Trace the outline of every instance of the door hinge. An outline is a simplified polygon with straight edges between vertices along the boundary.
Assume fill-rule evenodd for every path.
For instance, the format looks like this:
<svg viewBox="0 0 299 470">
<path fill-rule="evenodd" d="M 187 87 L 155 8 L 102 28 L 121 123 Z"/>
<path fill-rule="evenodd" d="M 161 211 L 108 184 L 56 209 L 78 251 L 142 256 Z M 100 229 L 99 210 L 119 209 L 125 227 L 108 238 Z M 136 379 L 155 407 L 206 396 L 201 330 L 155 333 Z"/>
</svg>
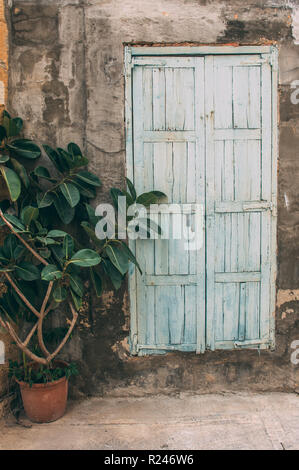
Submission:
<svg viewBox="0 0 299 470">
<path fill-rule="evenodd" d="M 275 203 L 271 202 L 271 209 L 272 215 L 273 217 L 277 217 L 277 205 Z"/>
</svg>

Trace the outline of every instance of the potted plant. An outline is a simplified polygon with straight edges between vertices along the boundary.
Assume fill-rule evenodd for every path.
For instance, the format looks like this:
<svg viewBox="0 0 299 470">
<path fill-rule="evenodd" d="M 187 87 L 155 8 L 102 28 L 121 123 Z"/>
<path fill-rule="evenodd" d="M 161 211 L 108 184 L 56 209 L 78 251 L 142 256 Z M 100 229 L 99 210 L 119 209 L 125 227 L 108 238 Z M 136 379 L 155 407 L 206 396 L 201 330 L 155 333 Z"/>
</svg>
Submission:
<svg viewBox="0 0 299 470">
<path fill-rule="evenodd" d="M 96 224 L 103 218 L 96 215 L 94 209 L 89 203 L 96 195 L 96 191 L 101 185 L 99 178 L 85 169 L 88 161 L 77 144 L 71 143 L 64 149 L 43 145 L 43 152 L 33 141 L 19 137 L 23 125 L 22 118 L 12 118 L 5 110 L 0 128 L 0 227 L 4 230 L 0 250 L 0 325 L 10 335 L 22 354 L 22 361 L 10 363 L 10 370 L 20 387 L 25 411 L 28 417 L 34 422 L 48 422 L 56 420 L 64 414 L 66 408 L 69 376 L 78 372 L 76 366 L 59 361 L 59 354 L 71 336 L 76 325 L 86 289 L 86 279 L 97 297 L 101 297 L 103 291 L 111 282 L 116 289 L 120 287 L 132 262 L 140 269 L 134 255 L 124 240 L 117 239 L 118 227 L 114 238 L 98 239 L 95 233 Z M 134 186 L 128 179 L 128 191 L 112 188 L 111 195 L 115 206 L 119 196 L 124 196 L 127 206 L 138 203 L 146 206 L 159 200 L 165 194 L 154 191 L 137 196 Z M 55 335 L 55 346 L 51 352 L 49 339 L 57 329 L 51 327 L 48 320 L 55 311 L 65 318 L 65 326 Z M 49 159 L 44 166 L 35 164 L 42 154 Z M 127 227 L 132 220 L 133 216 L 125 218 Z M 144 231 L 148 231 L 148 219 L 145 219 Z M 159 226 L 150 227 L 160 232 Z"/>
</svg>

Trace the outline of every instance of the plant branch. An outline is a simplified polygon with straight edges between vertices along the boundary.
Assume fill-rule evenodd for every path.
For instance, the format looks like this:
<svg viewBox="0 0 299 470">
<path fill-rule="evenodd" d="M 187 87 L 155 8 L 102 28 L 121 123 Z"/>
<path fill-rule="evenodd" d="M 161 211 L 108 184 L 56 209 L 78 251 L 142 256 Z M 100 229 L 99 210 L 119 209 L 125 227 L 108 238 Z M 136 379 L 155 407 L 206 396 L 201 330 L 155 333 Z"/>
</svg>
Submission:
<svg viewBox="0 0 299 470">
<path fill-rule="evenodd" d="M 38 322 L 38 331 L 37 333 L 39 345 L 42 351 L 45 355 L 47 358 L 51 355 L 50 354 L 45 345 L 43 338 L 43 321 L 46 315 L 46 307 L 53 288 L 53 281 L 51 281 L 48 286 L 47 292 L 43 301 L 43 303 L 40 312 L 40 316 Z"/>
<path fill-rule="evenodd" d="M 72 311 L 73 318 L 68 331 L 64 338 L 60 344 L 55 351 L 51 354 L 50 359 L 51 360 L 56 356 L 58 355 L 60 351 L 64 346 L 68 340 L 74 328 L 77 321 L 78 315 L 78 314 L 73 305 L 71 301 L 68 301 L 70 307 L 71 313 Z"/>
<path fill-rule="evenodd" d="M 23 342 L 22 344 L 26 347 L 29 343 L 36 330 L 38 326 L 38 324 L 37 322 L 31 330 L 27 337 Z"/>
<path fill-rule="evenodd" d="M 19 289 L 13 280 L 7 272 L 5 272 L 3 273 L 6 278 L 18 295 L 32 312 L 39 318 L 40 318 L 40 314 L 39 313 L 35 308 L 27 299 L 24 295 Z"/>
<path fill-rule="evenodd" d="M 31 352 L 23 342 L 22 342 L 13 328 L 9 323 L 10 322 L 5 322 L 6 328 L 9 332 L 11 336 L 14 340 L 19 348 L 32 360 L 35 362 L 46 365 L 48 364 L 48 360 L 44 358 L 38 356 Z"/>
<path fill-rule="evenodd" d="M 16 232 L 11 224 L 7 220 L 4 216 L 2 211 L 0 208 L 0 216 L 1 218 L 11 231 L 21 242 L 33 255 L 36 258 L 43 264 L 46 266 L 49 264 L 46 260 L 39 255 L 26 241 Z"/>
</svg>

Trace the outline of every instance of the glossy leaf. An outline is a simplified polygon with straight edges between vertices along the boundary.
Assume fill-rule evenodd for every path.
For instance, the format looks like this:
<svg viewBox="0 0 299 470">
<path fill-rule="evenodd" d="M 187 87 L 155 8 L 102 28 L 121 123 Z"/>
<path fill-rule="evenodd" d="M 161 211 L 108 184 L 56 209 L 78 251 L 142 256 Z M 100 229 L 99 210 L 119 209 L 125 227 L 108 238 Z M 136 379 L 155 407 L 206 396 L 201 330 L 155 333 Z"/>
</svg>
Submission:
<svg viewBox="0 0 299 470">
<path fill-rule="evenodd" d="M 59 186 L 59 187 L 62 193 L 69 205 L 73 208 L 79 203 L 80 199 L 80 194 L 78 189 L 73 184 L 69 183 L 64 183 Z"/>
<path fill-rule="evenodd" d="M 112 198 L 113 204 L 116 209 L 118 209 L 118 197 L 121 197 L 119 196 L 125 197 L 125 193 L 117 188 L 112 188 L 110 191 L 111 196 Z"/>
<path fill-rule="evenodd" d="M 130 193 L 132 197 L 134 203 L 136 200 L 137 196 L 135 188 L 132 182 L 127 178 L 126 179 L 127 185 Z"/>
<path fill-rule="evenodd" d="M 102 184 L 98 177 L 92 173 L 91 173 L 87 171 L 81 171 L 76 174 L 77 179 L 78 179 L 89 185 L 93 186 L 100 187 Z"/>
<path fill-rule="evenodd" d="M 38 193 L 37 196 L 37 200 L 38 208 L 40 209 L 51 206 L 53 204 L 54 200 L 54 195 L 48 192 L 44 193 Z"/>
<path fill-rule="evenodd" d="M 54 149 L 47 145 L 43 145 L 43 148 L 57 170 L 62 173 L 65 171 L 63 166 L 59 155 Z"/>
<path fill-rule="evenodd" d="M 99 298 L 101 297 L 103 293 L 103 289 L 102 280 L 101 278 L 94 269 L 90 268 L 90 275 L 95 292 L 97 297 Z"/>
<path fill-rule="evenodd" d="M 165 195 L 165 194 L 159 191 L 153 191 L 145 193 L 144 193 L 137 197 L 137 198 L 136 202 L 146 207 L 147 207 L 151 204 L 155 204 L 161 199 L 168 196 Z"/>
<path fill-rule="evenodd" d="M 80 147 L 76 144 L 72 142 L 70 143 L 69 143 L 67 148 L 68 152 L 74 156 L 82 156 L 82 153 Z"/>
<path fill-rule="evenodd" d="M 74 208 L 70 207 L 66 200 L 62 194 L 57 194 L 54 199 L 54 204 L 58 214 L 61 220 L 64 224 L 68 224 L 73 220 L 75 213 L 75 212 Z"/>
<path fill-rule="evenodd" d="M 109 259 L 103 259 L 103 266 L 105 271 L 107 275 L 110 279 L 115 289 L 117 290 L 120 288 L 124 278 L 121 274 L 114 266 L 110 261 Z"/>
<path fill-rule="evenodd" d="M 85 206 L 89 220 L 94 227 L 95 227 L 97 223 L 100 219 L 102 217 L 95 215 L 95 210 L 91 205 L 86 203 Z"/>
<path fill-rule="evenodd" d="M 3 252 L 4 256 L 8 259 L 14 259 L 14 254 L 15 250 L 18 245 L 18 242 L 16 236 L 12 234 L 10 234 L 6 236 L 6 237 L 3 244 Z"/>
<path fill-rule="evenodd" d="M 67 291 L 64 287 L 60 286 L 57 286 L 53 292 L 53 296 L 54 300 L 58 303 L 63 302 L 67 297 Z"/>
<path fill-rule="evenodd" d="M 62 276 L 62 272 L 58 269 L 56 265 L 50 264 L 43 268 L 41 275 L 42 280 L 50 282 L 51 281 L 57 280 L 61 278 Z"/>
<path fill-rule="evenodd" d="M 56 261 L 59 266 L 63 269 L 63 247 L 59 245 L 50 245 L 50 247 L 49 247 L 52 253 L 52 254 Z"/>
<path fill-rule="evenodd" d="M 82 306 L 82 298 L 75 294 L 73 290 L 71 288 L 71 294 L 76 310 L 79 310 Z"/>
<path fill-rule="evenodd" d="M 52 179 L 48 169 L 47 168 L 42 166 L 39 166 L 34 169 L 34 173 L 37 177 L 48 180 L 49 181 L 55 183 L 57 180 L 53 178 Z"/>
<path fill-rule="evenodd" d="M 95 187 L 90 186 L 86 184 L 82 181 L 76 178 L 73 180 L 73 184 L 79 189 L 81 195 L 91 199 L 96 197 L 96 191 Z"/>
<path fill-rule="evenodd" d="M 0 143 L 2 143 L 2 142 L 7 136 L 6 130 L 4 126 L 0 125 Z"/>
<path fill-rule="evenodd" d="M 23 126 L 23 122 L 21 118 L 10 118 L 9 114 L 8 113 L 4 113 L 3 118 L 3 127 L 5 128 L 7 137 L 11 138 L 17 136 L 21 131 Z"/>
<path fill-rule="evenodd" d="M 64 237 L 68 234 L 67 233 L 61 230 L 51 230 L 47 235 L 47 237 L 54 238 Z"/>
<path fill-rule="evenodd" d="M 102 246 L 105 241 L 106 240 L 100 240 L 96 235 L 95 230 L 94 228 L 90 226 L 88 222 L 84 221 L 85 222 L 81 222 L 81 226 L 85 231 L 91 240 L 98 246 Z"/>
<path fill-rule="evenodd" d="M 79 276 L 76 275 L 72 273 L 73 274 L 69 274 L 70 286 L 71 288 L 75 293 L 77 295 L 80 297 L 82 297 L 84 292 L 84 288 Z"/>
<path fill-rule="evenodd" d="M 63 241 L 63 245 L 64 257 L 67 261 L 73 255 L 74 249 L 74 242 L 73 238 L 69 235 L 68 234 L 64 237 Z"/>
<path fill-rule="evenodd" d="M 26 189 L 28 189 L 30 184 L 26 169 L 25 168 L 23 165 L 13 158 L 11 158 L 11 162 L 14 168 L 14 169 L 23 183 Z"/>
<path fill-rule="evenodd" d="M 123 275 L 128 271 L 128 257 L 122 249 L 118 246 L 110 244 L 108 244 L 105 249 L 105 252 L 109 258 L 111 262 L 119 272 Z"/>
<path fill-rule="evenodd" d="M 32 281 L 36 280 L 40 278 L 40 274 L 39 270 L 36 266 L 31 263 L 24 261 L 23 261 L 16 266 L 16 275 L 25 281 Z"/>
<path fill-rule="evenodd" d="M 0 155 L 0 164 L 5 163 L 10 160 L 10 159 L 9 155 L 1 154 Z"/>
<path fill-rule="evenodd" d="M 26 247 L 25 249 L 24 245 L 17 245 L 15 249 L 13 254 L 13 258 L 16 260 L 17 260 L 23 256 L 24 256 L 26 252 Z"/>
<path fill-rule="evenodd" d="M 25 227 L 21 221 L 16 217 L 14 215 L 8 214 L 5 213 L 4 216 L 7 221 L 11 223 L 14 227 L 15 228 L 19 229 L 20 231 L 24 231 L 25 229 Z M 0 226 L 6 225 L 5 224 L 5 223 L 1 218 L 0 220 Z"/>
<path fill-rule="evenodd" d="M 121 246 L 129 260 L 135 264 L 139 271 L 142 276 L 142 271 L 138 262 L 135 256 L 126 243 L 122 241 L 118 241 L 121 243 Z"/>
<path fill-rule="evenodd" d="M 21 215 L 21 219 L 23 223 L 27 226 L 30 226 L 31 223 L 37 219 L 39 215 L 39 211 L 38 208 L 31 206 L 27 206 L 22 210 Z"/>
<path fill-rule="evenodd" d="M 8 189 L 10 197 L 10 199 L 14 202 L 19 198 L 21 191 L 21 184 L 20 180 L 18 176 L 15 172 L 9 168 L 5 167 L 1 165 L 0 170 Z"/>
<path fill-rule="evenodd" d="M 9 144 L 5 146 L 16 155 L 23 158 L 32 159 L 36 159 L 40 157 L 41 153 L 41 151 L 39 147 L 34 143 L 30 140 L 26 139 L 18 139 Z"/>
<path fill-rule="evenodd" d="M 84 267 L 89 267 L 97 265 L 101 262 L 101 258 L 98 254 L 98 253 L 93 250 L 89 249 L 84 249 L 79 251 L 71 258 L 70 262 L 77 265 L 77 266 Z"/>
</svg>

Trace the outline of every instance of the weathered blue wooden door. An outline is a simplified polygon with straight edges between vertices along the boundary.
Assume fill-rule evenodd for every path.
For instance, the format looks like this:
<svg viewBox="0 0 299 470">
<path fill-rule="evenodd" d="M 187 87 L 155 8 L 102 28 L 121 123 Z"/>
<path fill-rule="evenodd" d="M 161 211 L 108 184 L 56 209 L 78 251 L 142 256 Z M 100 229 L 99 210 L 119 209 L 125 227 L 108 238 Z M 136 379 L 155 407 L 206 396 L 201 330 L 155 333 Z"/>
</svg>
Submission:
<svg viewBox="0 0 299 470">
<path fill-rule="evenodd" d="M 141 240 L 136 241 L 136 255 L 144 272 L 142 276 L 136 272 L 137 318 L 138 327 L 137 340 L 138 354 L 171 350 L 195 351 L 197 347 L 197 338 L 205 336 L 204 273 L 204 249 L 200 251 L 188 251 L 185 239 L 173 239 L 173 232 L 176 228 L 176 216 L 189 204 L 199 203 L 204 204 L 204 64 L 203 58 L 173 58 L 158 57 L 135 60 L 133 72 L 133 86 L 134 180 L 138 193 L 154 189 L 163 191 L 168 197 L 164 212 L 156 217 L 163 232 L 163 239 Z M 170 204 L 175 204 L 171 213 L 167 213 Z M 203 322 L 198 321 L 201 314 Z"/>
<path fill-rule="evenodd" d="M 252 55 L 210 57 L 206 59 L 205 75 L 210 84 L 206 93 L 207 133 L 207 190 L 206 194 L 207 200 L 206 212 L 207 220 L 207 346 L 211 349 L 242 347 L 268 348 L 271 343 L 271 289 L 272 285 L 271 268 L 275 267 L 275 257 L 270 258 L 276 245 L 272 241 L 272 235 L 275 225 L 275 177 L 272 170 L 272 107 L 271 64 L 268 56 Z"/>
<path fill-rule="evenodd" d="M 167 48 L 170 55 L 160 56 L 156 47 L 152 57 L 150 48 L 136 48 L 131 58 L 131 50 L 127 50 L 127 130 L 128 174 L 133 180 L 139 193 L 155 188 L 168 194 L 167 204 L 156 220 L 170 239 L 138 240 L 133 247 L 144 272 L 142 276 L 134 270 L 130 280 L 130 292 L 132 315 L 131 349 L 133 354 L 162 353 L 171 350 L 203 352 L 206 348 L 213 349 L 244 347 L 265 348 L 273 346 L 273 318 L 275 263 L 276 169 L 275 160 L 276 117 L 274 52 L 268 48 L 268 52 L 244 54 L 207 54 L 202 57 L 187 55 L 186 48 L 181 48 L 182 57 L 175 56 L 174 49 Z M 173 239 L 176 213 L 167 214 L 167 206 L 176 203 L 179 213 L 189 203 L 203 206 L 206 221 L 202 246 L 196 251 L 186 251 L 186 240 Z"/>
</svg>

